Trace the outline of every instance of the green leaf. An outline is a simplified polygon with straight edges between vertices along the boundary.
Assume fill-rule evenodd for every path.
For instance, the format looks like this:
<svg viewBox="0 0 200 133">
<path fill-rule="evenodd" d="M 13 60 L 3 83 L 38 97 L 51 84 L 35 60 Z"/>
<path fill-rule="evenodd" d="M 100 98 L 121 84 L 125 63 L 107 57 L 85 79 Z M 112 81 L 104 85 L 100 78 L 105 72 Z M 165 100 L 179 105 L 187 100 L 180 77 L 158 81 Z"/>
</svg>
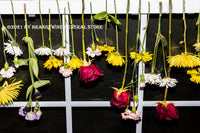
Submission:
<svg viewBox="0 0 200 133">
<path fill-rule="evenodd" d="M 31 91 L 32 93 L 33 87 L 34 86 L 30 85 L 27 90 L 26 95 L 26 99 L 28 99 L 28 97 L 30 94 Z"/>
<path fill-rule="evenodd" d="M 28 65 L 28 63 L 29 59 L 18 59 L 18 65 L 21 66 Z"/>
<path fill-rule="evenodd" d="M 3 78 L 1 74 L 0 75 L 0 83 L 3 79 Z"/>
<path fill-rule="evenodd" d="M 115 17 L 111 15 L 108 16 L 111 17 L 115 24 L 120 25 L 121 25 L 121 22 Z"/>
<path fill-rule="evenodd" d="M 163 35 L 159 35 L 161 36 L 161 42 L 162 42 L 164 47 L 166 47 L 168 45 L 167 40 Z"/>
<path fill-rule="evenodd" d="M 30 54 L 32 58 L 36 58 L 34 51 L 34 43 L 31 37 L 23 37 L 22 41 L 23 40 L 26 44 L 27 42 L 29 49 L 30 47 Z"/>
<path fill-rule="evenodd" d="M 29 67 L 35 76 L 37 79 L 38 77 L 39 71 L 38 62 L 37 64 L 37 59 L 33 58 L 30 58 L 29 61 Z"/>
<path fill-rule="evenodd" d="M 39 88 L 45 85 L 50 84 L 50 81 L 48 80 L 40 80 L 38 81 L 37 81 L 33 84 L 34 88 Z"/>
<path fill-rule="evenodd" d="M 105 11 L 99 13 L 95 15 L 94 14 L 94 19 L 99 20 L 106 20 L 108 16 L 108 13 Z"/>
</svg>

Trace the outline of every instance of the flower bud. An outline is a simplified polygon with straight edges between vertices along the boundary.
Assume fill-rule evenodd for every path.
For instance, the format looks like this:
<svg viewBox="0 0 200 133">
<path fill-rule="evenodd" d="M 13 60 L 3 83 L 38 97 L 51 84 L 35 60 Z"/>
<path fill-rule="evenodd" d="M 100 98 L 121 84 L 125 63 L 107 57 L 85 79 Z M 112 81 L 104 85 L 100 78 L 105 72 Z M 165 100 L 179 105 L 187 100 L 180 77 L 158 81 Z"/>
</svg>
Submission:
<svg viewBox="0 0 200 133">
<path fill-rule="evenodd" d="M 9 64 L 6 62 L 4 66 L 4 70 L 7 71 L 8 71 L 9 67 Z"/>
</svg>

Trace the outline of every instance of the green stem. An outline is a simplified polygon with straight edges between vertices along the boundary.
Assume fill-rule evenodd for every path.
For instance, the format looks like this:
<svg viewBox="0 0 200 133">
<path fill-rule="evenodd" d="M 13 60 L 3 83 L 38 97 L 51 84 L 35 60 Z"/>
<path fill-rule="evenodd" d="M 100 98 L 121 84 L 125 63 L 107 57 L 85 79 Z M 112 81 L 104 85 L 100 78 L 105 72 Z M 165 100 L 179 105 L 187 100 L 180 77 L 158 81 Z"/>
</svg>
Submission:
<svg viewBox="0 0 200 133">
<path fill-rule="evenodd" d="M 169 0 L 169 56 L 171 56 L 171 26 L 172 12 L 172 0 Z"/>
<path fill-rule="evenodd" d="M 166 78 L 167 76 L 166 65 L 165 56 L 164 45 L 162 41 L 161 40 L 162 46 L 163 58 L 163 63 L 165 64 L 163 64 L 165 75 Z"/>
<path fill-rule="evenodd" d="M 107 47 L 107 28 L 108 18 L 109 20 L 108 15 L 105 22 L 105 41 Z M 107 12 L 107 0 L 106 1 L 106 14 Z"/>
<path fill-rule="evenodd" d="M 64 9 L 64 15 L 65 13 L 64 19 L 65 31 L 65 39 L 64 43 L 65 45 L 64 46 L 66 47 L 67 40 L 66 35 L 67 32 L 66 31 L 67 22 L 66 15 L 66 6 Z"/>
<path fill-rule="evenodd" d="M 183 0 L 183 14 L 184 28 L 184 42 L 185 54 L 187 53 L 187 49 L 186 38 L 186 31 L 187 29 L 185 15 L 185 0 Z"/>
<path fill-rule="evenodd" d="M 4 32 L 2 30 L 2 34 L 3 46 L 3 51 L 5 62 L 7 62 L 7 59 L 5 51 L 4 38 Z M 0 17 L 1 17 L 1 16 L 0 15 Z M 3 25 L 2 24 L 2 26 L 3 26 Z"/>
<path fill-rule="evenodd" d="M 91 28 L 92 42 L 92 46 L 94 43 L 94 30 L 93 25 L 94 25 L 92 13 L 92 3 L 90 1 L 90 5 L 91 17 L 91 24 L 92 28 Z"/>
<path fill-rule="evenodd" d="M 14 35 L 15 41 L 17 41 L 16 38 L 17 37 L 16 28 L 15 16 L 13 3 L 12 0 L 11 1 L 11 3 L 13 15 L 14 27 Z"/>
<path fill-rule="evenodd" d="M 127 0 L 127 5 L 126 20 L 126 24 L 125 39 L 125 68 L 123 80 L 121 89 L 122 88 L 123 90 L 124 86 L 126 77 L 127 69 L 128 61 L 127 57 L 128 59 L 127 55 L 128 57 L 127 46 L 128 32 L 128 23 L 129 9 L 130 0 Z"/>
<path fill-rule="evenodd" d="M 83 53 L 83 57 L 84 61 L 86 61 L 86 57 L 85 48 L 84 33 L 84 27 L 85 29 L 84 22 L 84 8 L 85 10 L 84 4 L 84 0 L 82 0 L 82 43 Z"/>
<path fill-rule="evenodd" d="M 51 19 L 50 8 L 49 11 L 49 40 L 51 52 L 51 56 L 53 56 L 52 48 L 51 35 Z"/>
<path fill-rule="evenodd" d="M 63 37 L 62 26 L 62 22 L 61 18 L 59 5 L 58 0 L 56 0 L 57 4 L 58 13 L 59 15 L 60 27 L 60 31 L 62 39 L 62 46 L 64 46 L 63 43 Z"/>
<path fill-rule="evenodd" d="M 72 44 L 73 56 L 75 56 L 74 42 L 73 31 L 73 22 L 72 18 L 71 13 L 69 2 L 68 3 L 68 7 L 70 18 L 71 32 L 71 36 Z"/>
<path fill-rule="evenodd" d="M 200 11 L 199 14 L 197 23 L 198 27 L 198 31 L 196 32 L 198 32 L 197 37 L 197 41 L 199 44 L 200 38 Z"/>
<path fill-rule="evenodd" d="M 43 47 L 44 45 L 44 38 L 43 27 L 43 23 L 41 11 L 41 5 L 40 0 L 39 1 L 39 9 L 40 15 L 41 27 L 42 39 Z"/>
<path fill-rule="evenodd" d="M 168 88 L 165 88 L 165 93 L 164 98 L 164 102 L 166 102 L 168 90 Z"/>
<path fill-rule="evenodd" d="M 26 8 L 26 4 L 24 4 L 24 10 L 25 22 L 26 35 L 27 38 L 28 36 L 28 32 L 27 21 Z"/>
<path fill-rule="evenodd" d="M 116 31 L 116 46 L 117 52 L 119 52 L 118 41 L 118 25 L 116 23 L 115 27 Z M 114 0 L 114 4 L 115 12 L 115 17 L 117 20 L 117 12 L 116 5 L 116 1 Z"/>
</svg>

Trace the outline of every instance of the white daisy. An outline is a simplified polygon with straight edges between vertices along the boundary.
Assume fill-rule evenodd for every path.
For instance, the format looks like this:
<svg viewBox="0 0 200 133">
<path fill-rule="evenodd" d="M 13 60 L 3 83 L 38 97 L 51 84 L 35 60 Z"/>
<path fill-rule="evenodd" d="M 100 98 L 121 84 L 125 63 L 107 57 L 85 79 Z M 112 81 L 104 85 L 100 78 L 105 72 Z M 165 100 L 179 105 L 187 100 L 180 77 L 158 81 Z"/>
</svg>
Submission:
<svg viewBox="0 0 200 133">
<path fill-rule="evenodd" d="M 40 48 L 36 49 L 35 50 L 35 54 L 42 56 L 47 56 L 51 55 L 51 49 L 46 46 L 41 46 Z"/>
<path fill-rule="evenodd" d="M 6 54 L 7 53 L 11 55 L 20 56 L 23 54 L 23 53 L 19 47 L 19 45 L 15 44 L 11 41 L 7 42 L 9 43 L 4 43 L 5 47 Z"/>
<path fill-rule="evenodd" d="M 93 51 L 91 47 L 88 47 L 86 53 L 87 55 L 93 58 L 96 56 L 100 56 L 101 54 L 101 52 L 97 47 L 95 51 Z"/>
<path fill-rule="evenodd" d="M 161 78 L 160 74 L 148 73 L 146 74 L 144 74 L 145 79 L 145 83 L 153 84 L 158 85 L 160 84 Z"/>
<path fill-rule="evenodd" d="M 62 56 L 66 56 L 67 57 L 71 56 L 71 54 L 65 46 L 62 46 L 58 48 L 59 49 L 54 50 L 54 55 L 62 57 Z"/>
<path fill-rule="evenodd" d="M 64 77 L 70 77 L 68 76 L 72 75 L 72 73 L 73 69 L 67 68 L 69 69 L 65 69 L 63 65 L 62 67 L 60 67 L 59 71 L 63 76 Z"/>
<path fill-rule="evenodd" d="M 168 78 L 165 78 L 161 79 L 159 86 L 162 87 L 166 87 L 166 88 L 170 87 L 174 87 L 177 85 L 175 84 L 179 82 L 176 80 L 177 79 L 166 77 Z"/>
</svg>

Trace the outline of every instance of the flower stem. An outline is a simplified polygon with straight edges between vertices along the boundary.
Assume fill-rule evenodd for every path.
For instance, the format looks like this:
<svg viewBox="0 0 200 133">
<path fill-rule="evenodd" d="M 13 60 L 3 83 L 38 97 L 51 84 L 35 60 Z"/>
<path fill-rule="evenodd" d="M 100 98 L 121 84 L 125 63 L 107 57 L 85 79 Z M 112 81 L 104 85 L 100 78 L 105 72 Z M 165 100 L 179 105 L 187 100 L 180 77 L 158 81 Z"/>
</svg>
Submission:
<svg viewBox="0 0 200 133">
<path fill-rule="evenodd" d="M 171 26 L 172 12 L 172 0 L 169 0 L 169 56 L 171 56 Z"/>
<path fill-rule="evenodd" d="M 90 5 L 91 17 L 91 24 L 92 28 L 91 29 L 92 41 L 92 45 L 96 44 L 94 42 L 94 30 L 93 25 L 94 25 L 92 13 L 92 3 L 90 1 Z M 95 46 L 94 47 L 95 49 Z"/>
<path fill-rule="evenodd" d="M 166 102 L 168 90 L 167 86 L 165 89 L 164 102 Z"/>
<path fill-rule="evenodd" d="M 118 25 L 116 23 L 115 27 L 116 31 L 116 46 L 117 52 L 119 52 L 118 41 Z M 117 13 L 116 4 L 116 0 L 114 0 L 114 4 L 115 12 L 115 17 L 117 20 Z"/>
<path fill-rule="evenodd" d="M 67 43 L 66 32 L 67 34 L 66 29 L 67 22 L 66 15 L 66 6 L 64 9 L 64 15 L 65 13 L 64 20 L 65 29 L 64 33 L 65 31 L 65 37 L 64 44 L 65 48 Z"/>
<path fill-rule="evenodd" d="M 85 46 L 84 33 L 84 27 L 85 29 L 84 22 L 84 8 L 85 10 L 84 4 L 84 0 L 82 0 L 82 42 L 83 54 L 83 58 L 86 62 L 86 57 Z"/>
<path fill-rule="evenodd" d="M 107 27 L 108 19 L 108 15 L 105 22 L 105 41 L 107 47 Z M 107 12 L 107 0 L 106 1 L 106 14 Z"/>
<path fill-rule="evenodd" d="M 7 61 L 7 59 L 5 51 L 4 38 L 4 33 L 2 29 L 2 35 L 3 45 L 3 49 L 4 59 L 6 63 Z M 1 15 L 0 17 L 1 19 Z M 2 26 L 3 26 L 3 25 L 2 24 Z M 12 45 L 12 44 L 11 43 L 11 45 Z"/>
<path fill-rule="evenodd" d="M 26 35 L 27 38 L 28 36 L 28 32 L 27 21 L 26 8 L 26 4 L 24 4 L 24 10 L 25 22 Z"/>
<path fill-rule="evenodd" d="M 61 18 L 59 5 L 58 0 L 56 0 L 57 4 L 57 8 L 59 16 L 60 26 L 60 31 L 62 39 L 62 46 L 64 46 L 63 43 L 63 37 L 62 26 L 62 22 Z"/>
<path fill-rule="evenodd" d="M 17 37 L 16 28 L 15 16 L 13 3 L 12 0 L 11 1 L 11 3 L 13 15 L 14 27 L 14 35 L 15 41 L 17 41 L 16 38 Z"/>
<path fill-rule="evenodd" d="M 166 78 L 167 76 L 166 65 L 165 56 L 164 45 L 162 41 L 161 40 L 162 46 L 163 58 L 163 64 L 165 75 Z"/>
<path fill-rule="evenodd" d="M 127 46 L 128 32 L 128 23 L 129 9 L 130 0 L 127 0 L 127 5 L 126 20 L 126 24 L 125 39 L 125 68 L 123 80 L 121 89 L 122 88 L 123 90 L 124 86 L 126 77 L 127 69 L 128 60 L 127 57 L 128 59 L 127 55 L 128 57 L 127 50 Z"/>
<path fill-rule="evenodd" d="M 42 39 L 43 47 L 44 45 L 44 38 L 43 27 L 43 23 L 41 11 L 41 7 L 40 0 L 39 1 L 39 9 L 40 15 L 41 27 Z"/>
<path fill-rule="evenodd" d="M 49 10 L 49 28 L 48 26 L 49 32 L 49 40 L 51 52 L 51 58 L 53 55 L 52 48 L 51 35 L 51 19 L 50 8 Z"/>
<path fill-rule="evenodd" d="M 185 15 L 185 0 L 183 0 L 183 14 L 184 28 L 184 42 L 185 54 L 187 53 L 187 49 L 186 38 L 186 31 L 187 29 Z"/>
<path fill-rule="evenodd" d="M 74 42 L 73 31 L 73 22 L 71 14 L 70 5 L 68 1 L 68 7 L 70 18 L 71 32 L 71 36 L 72 44 L 73 56 L 75 56 Z"/>
<path fill-rule="evenodd" d="M 197 36 L 197 41 L 199 44 L 200 38 L 200 11 L 199 13 L 198 20 L 197 21 L 198 29 L 197 33 L 198 31 Z"/>
</svg>

